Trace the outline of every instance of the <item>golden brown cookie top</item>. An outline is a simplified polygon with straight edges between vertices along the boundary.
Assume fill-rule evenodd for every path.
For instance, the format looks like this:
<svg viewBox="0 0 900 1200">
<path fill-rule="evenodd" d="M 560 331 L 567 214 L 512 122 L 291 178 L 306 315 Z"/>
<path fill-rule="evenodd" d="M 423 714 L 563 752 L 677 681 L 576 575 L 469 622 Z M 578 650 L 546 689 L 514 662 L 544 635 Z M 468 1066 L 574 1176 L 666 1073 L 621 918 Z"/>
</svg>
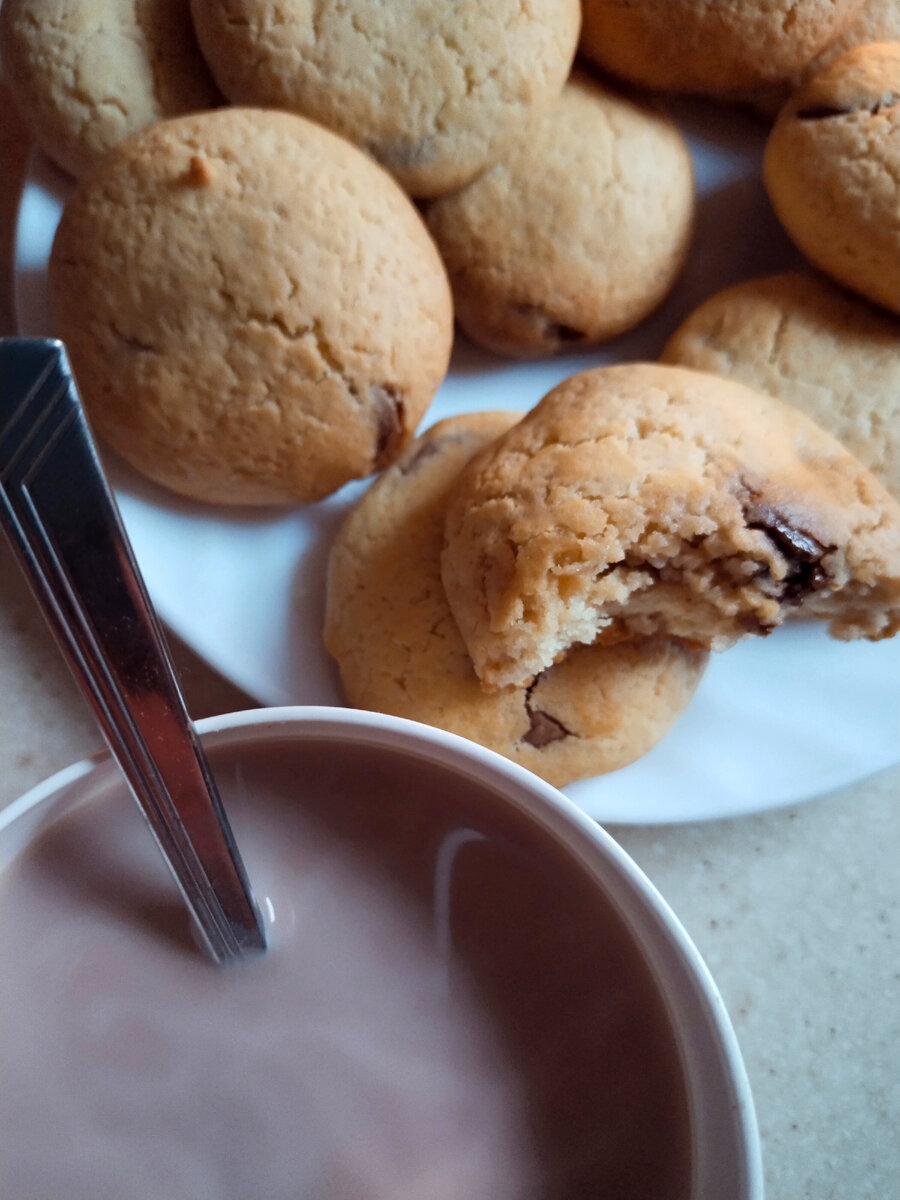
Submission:
<svg viewBox="0 0 900 1200">
<path fill-rule="evenodd" d="M 21 112 L 38 143 L 57 163 L 78 177 L 98 162 L 106 152 L 131 133 L 156 120 L 208 108 L 222 100 L 198 48 L 185 0 L 4 0 L 0 12 L 0 35 L 4 70 Z"/>
<path fill-rule="evenodd" d="M 414 195 L 436 195 L 465 183 L 494 159 L 507 136 L 560 92 L 571 67 L 581 22 L 578 0 L 534 0 L 525 7 L 516 0 L 467 1 L 449 4 L 425 0 L 313 5 L 297 0 L 263 4 L 258 0 L 192 0 L 192 12 L 200 44 L 224 93 L 235 103 L 271 106 L 300 112 L 337 131 L 373 155 Z"/>
<path fill-rule="evenodd" d="M 785 120 L 814 121 L 850 117 L 859 114 L 866 118 L 876 116 L 900 102 L 900 43 L 877 43 L 852 48 L 826 66 L 794 95 L 784 115 Z"/>
<path fill-rule="evenodd" d="M 452 309 L 445 271 L 416 209 L 388 174 L 344 140 L 304 118 L 286 113 L 232 108 L 160 122 L 131 137 L 76 187 L 63 213 L 50 260 L 50 287 L 57 328 L 65 340 L 97 432 L 144 473 L 184 494 L 223 503 L 277 503 L 315 499 L 391 460 L 403 449 L 446 371 L 452 337 Z"/>
<path fill-rule="evenodd" d="M 726 94 L 789 78 L 842 33 L 863 6 L 860 0 L 709 0 L 585 0 L 581 49 L 591 60 L 629 80 L 652 88 Z"/>
<path fill-rule="evenodd" d="M 764 170 L 766 186 L 776 212 L 792 239 L 814 264 L 840 282 L 895 312 L 900 312 L 900 229 L 897 222 L 897 179 L 900 174 L 900 43 L 880 43 L 855 47 L 837 58 L 802 88 L 782 110 L 767 143 Z"/>
<path fill-rule="evenodd" d="M 523 356 L 544 354 L 599 342 L 634 326 L 660 303 L 673 284 L 687 256 L 693 224 L 694 202 L 690 151 L 674 124 L 661 114 L 619 96 L 579 73 L 572 77 L 558 99 L 518 137 L 511 141 L 498 164 L 465 187 L 430 204 L 425 215 L 451 276 L 458 320 L 474 340 L 500 352 Z"/>
<path fill-rule="evenodd" d="M 790 407 L 732 381 L 682 368 L 652 364 L 630 364 L 584 371 L 556 387 L 515 427 L 472 461 L 461 477 L 447 511 L 442 571 L 447 597 L 479 676 L 489 686 L 526 683 L 574 643 L 665 634 L 697 646 L 723 648 L 750 632 L 768 632 L 796 607 L 831 620 L 832 632 L 841 637 L 885 637 L 900 629 L 900 505 L 838 442 Z"/>
<path fill-rule="evenodd" d="M 774 119 L 792 94 L 839 56 L 848 50 L 862 45 L 900 40 L 900 0 L 864 0 L 863 7 L 841 35 L 790 79 L 778 84 L 765 86 L 741 98 L 768 118 Z"/>
<path fill-rule="evenodd" d="M 715 373 L 736 380 L 791 403 L 840 440 L 896 497 L 900 497 L 900 321 L 809 269 L 743 281 L 710 297 L 688 316 L 666 345 L 661 360 Z"/>
</svg>

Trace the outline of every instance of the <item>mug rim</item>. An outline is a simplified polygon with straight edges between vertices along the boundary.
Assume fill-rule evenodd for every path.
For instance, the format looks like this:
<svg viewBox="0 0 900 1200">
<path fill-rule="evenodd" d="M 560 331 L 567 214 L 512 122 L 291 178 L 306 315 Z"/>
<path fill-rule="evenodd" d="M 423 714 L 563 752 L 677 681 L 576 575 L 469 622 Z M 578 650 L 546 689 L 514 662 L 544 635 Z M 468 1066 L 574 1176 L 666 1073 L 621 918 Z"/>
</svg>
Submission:
<svg viewBox="0 0 900 1200">
<path fill-rule="evenodd" d="M 723 999 L 707 965 L 677 915 L 647 875 L 608 832 L 557 789 L 518 764 L 461 736 L 404 718 L 362 710 L 319 706 L 283 706 L 236 711 L 203 718 L 194 723 L 206 750 L 250 744 L 263 739 L 352 741 L 410 754 L 487 786 L 528 821 L 537 825 L 588 873 L 593 884 L 601 888 L 638 946 L 666 1008 L 675 1037 L 688 1099 L 692 1146 L 692 1200 L 712 1200 L 727 1193 L 734 1200 L 763 1200 L 763 1177 L 759 1131 L 750 1086 L 737 1038 Z M 87 800 L 118 781 L 118 769 L 106 750 L 53 773 L 0 811 L 0 836 L 16 822 L 56 799 L 65 806 Z"/>
</svg>

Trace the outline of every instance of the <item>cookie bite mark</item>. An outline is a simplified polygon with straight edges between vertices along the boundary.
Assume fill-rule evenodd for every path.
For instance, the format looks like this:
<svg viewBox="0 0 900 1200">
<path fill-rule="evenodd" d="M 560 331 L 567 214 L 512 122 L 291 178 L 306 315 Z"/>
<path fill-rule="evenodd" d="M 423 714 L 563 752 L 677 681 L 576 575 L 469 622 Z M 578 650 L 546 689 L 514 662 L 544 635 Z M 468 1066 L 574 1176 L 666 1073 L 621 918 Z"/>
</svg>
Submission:
<svg viewBox="0 0 900 1200">
<path fill-rule="evenodd" d="M 577 643 L 612 645 L 635 639 L 665 637 L 699 649 L 725 649 L 741 637 L 778 626 L 795 607 L 829 622 L 833 636 L 883 638 L 900 629 L 900 508 L 883 487 L 828 434 L 790 407 L 732 381 L 679 368 L 644 364 L 625 364 L 586 371 L 563 382 L 464 470 L 447 506 L 441 567 L 445 594 L 483 688 L 525 687 Z"/>
<path fill-rule="evenodd" d="M 748 528 L 763 532 L 786 560 L 787 572 L 782 584 L 781 598 L 789 604 L 798 605 L 811 594 L 829 586 L 829 576 L 822 564 L 824 557 L 838 548 L 833 545 L 826 546 L 809 533 L 791 524 L 786 517 L 756 494 L 752 493 L 742 507 Z"/>
<path fill-rule="evenodd" d="M 393 461 L 402 443 L 405 427 L 405 406 L 395 388 L 389 385 L 373 385 L 367 390 L 373 409 L 376 427 L 374 461 L 375 469 L 381 469 Z"/>
<path fill-rule="evenodd" d="M 453 616 L 440 578 L 444 515 L 462 469 L 522 417 L 517 412 L 487 412 L 450 417 L 427 429 L 396 463 L 377 477 L 348 515 L 332 547 L 327 578 L 324 644 L 338 662 L 345 702 L 365 709 L 413 719 L 453 732 L 507 756 L 556 786 L 626 765 L 655 745 L 686 705 L 706 665 L 706 655 L 688 653 L 672 642 L 651 641 L 617 646 L 579 645 L 523 688 L 482 688 Z"/>
<path fill-rule="evenodd" d="M 533 707 L 531 702 L 534 690 L 542 676 L 538 676 L 524 692 L 524 707 L 529 720 L 529 730 L 522 736 L 522 741 L 537 749 L 542 749 L 546 746 L 572 736 L 571 731 L 561 722 L 545 711 Z"/>
</svg>

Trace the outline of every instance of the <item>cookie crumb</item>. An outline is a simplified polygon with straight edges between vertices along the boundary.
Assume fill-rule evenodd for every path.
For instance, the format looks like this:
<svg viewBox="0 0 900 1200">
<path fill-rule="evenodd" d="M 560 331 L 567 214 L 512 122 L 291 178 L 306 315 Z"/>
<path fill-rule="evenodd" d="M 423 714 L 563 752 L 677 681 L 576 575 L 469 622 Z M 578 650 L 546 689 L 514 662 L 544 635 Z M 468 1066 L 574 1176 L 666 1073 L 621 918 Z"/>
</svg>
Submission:
<svg viewBox="0 0 900 1200">
<path fill-rule="evenodd" d="M 214 178 L 211 165 L 208 159 L 201 155 L 195 154 L 190 159 L 188 173 L 188 180 L 193 186 L 204 187 L 210 186 Z"/>
</svg>

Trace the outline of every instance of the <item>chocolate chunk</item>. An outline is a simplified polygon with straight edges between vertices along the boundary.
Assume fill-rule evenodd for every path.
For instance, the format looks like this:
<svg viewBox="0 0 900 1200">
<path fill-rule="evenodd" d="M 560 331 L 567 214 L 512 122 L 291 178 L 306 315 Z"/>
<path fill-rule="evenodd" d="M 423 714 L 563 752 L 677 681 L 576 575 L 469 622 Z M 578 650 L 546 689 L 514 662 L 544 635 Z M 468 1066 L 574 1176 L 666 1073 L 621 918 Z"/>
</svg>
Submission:
<svg viewBox="0 0 900 1200">
<path fill-rule="evenodd" d="M 521 740 L 538 749 L 542 749 L 549 744 L 571 736 L 571 732 L 558 720 L 542 710 L 531 708 L 531 697 L 537 680 L 525 692 L 525 708 L 529 717 L 530 727 Z"/>
<path fill-rule="evenodd" d="M 821 565 L 821 559 L 836 547 L 824 545 L 809 533 L 794 526 L 777 510 L 754 496 L 744 507 L 745 517 L 748 527 L 765 533 L 787 561 L 787 573 L 782 585 L 781 599 L 797 605 L 808 595 L 828 584 L 828 575 Z"/>
<path fill-rule="evenodd" d="M 404 404 L 390 385 L 375 385 L 369 388 L 369 395 L 375 415 L 376 427 L 374 465 L 375 469 L 380 469 L 392 462 L 403 433 Z"/>
<path fill-rule="evenodd" d="M 858 103 L 842 106 L 814 106 L 796 111 L 797 120 L 806 121 L 824 120 L 851 115 L 857 112 L 868 112 L 873 116 L 878 115 L 882 110 L 890 108 L 897 104 L 899 98 L 889 93 L 876 100 L 872 100 L 868 104 L 862 101 Z"/>
<path fill-rule="evenodd" d="M 537 321 L 540 326 L 540 336 L 548 342 L 571 343 L 584 341 L 588 336 L 585 332 L 575 327 L 554 321 L 551 315 L 538 305 L 521 303 L 513 306 L 513 310 L 516 314 L 529 320 Z"/>
<path fill-rule="evenodd" d="M 565 343 L 581 342 L 586 339 L 587 335 L 583 331 L 568 325 L 557 323 L 548 323 L 545 328 L 543 335 L 547 340 Z"/>
<path fill-rule="evenodd" d="M 796 119 L 803 121 L 814 121 L 849 115 L 856 109 L 850 108 L 817 106 L 806 109 L 798 110 L 796 114 Z"/>
</svg>

